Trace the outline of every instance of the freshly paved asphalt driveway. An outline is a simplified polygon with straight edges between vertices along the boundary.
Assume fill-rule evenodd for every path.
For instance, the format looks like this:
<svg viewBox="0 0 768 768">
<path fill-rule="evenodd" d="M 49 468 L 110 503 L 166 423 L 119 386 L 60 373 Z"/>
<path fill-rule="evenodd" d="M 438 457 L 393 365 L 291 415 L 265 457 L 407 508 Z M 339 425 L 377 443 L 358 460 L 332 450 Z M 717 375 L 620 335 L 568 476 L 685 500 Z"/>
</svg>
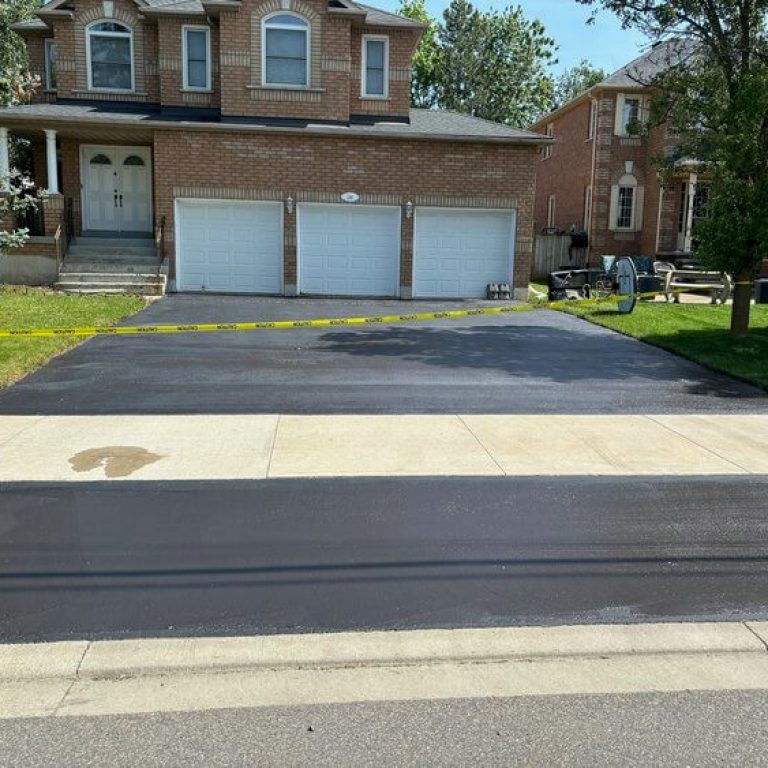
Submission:
<svg viewBox="0 0 768 768">
<path fill-rule="evenodd" d="M 768 399 L 764 393 L 643 344 L 558 312 L 540 311 L 501 316 L 370 327 L 108 338 L 93 339 L 0 394 L 0 413 L 102 414 L 135 413 L 668 413 L 767 411 Z M 127 322 L 153 324 L 349 316 L 464 307 L 458 303 L 288 299 L 181 295 L 164 298 Z"/>
</svg>

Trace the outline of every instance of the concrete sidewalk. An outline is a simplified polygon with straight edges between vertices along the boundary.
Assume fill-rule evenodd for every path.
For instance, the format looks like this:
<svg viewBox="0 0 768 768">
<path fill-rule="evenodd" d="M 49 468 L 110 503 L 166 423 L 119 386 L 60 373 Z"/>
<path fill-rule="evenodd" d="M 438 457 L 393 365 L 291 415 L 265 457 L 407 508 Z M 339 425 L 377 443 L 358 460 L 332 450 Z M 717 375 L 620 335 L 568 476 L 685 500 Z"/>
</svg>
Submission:
<svg viewBox="0 0 768 768">
<path fill-rule="evenodd" d="M 768 473 L 768 415 L 539 416 L 529 415 L 236 415 L 171 415 L 167 416 L 0 416 L 0 481 L 55 482 L 113 480 L 216 480 L 318 477 L 407 476 L 557 476 L 562 475 L 619 476 L 730 475 Z"/>
<path fill-rule="evenodd" d="M 352 633 L 235 638 L 155 639 L 0 646 L 0 718 L 74 716 L 394 700 L 404 701 L 457 698 L 695 690 L 768 690 L 768 623 L 746 623 L 657 624 Z"/>
</svg>

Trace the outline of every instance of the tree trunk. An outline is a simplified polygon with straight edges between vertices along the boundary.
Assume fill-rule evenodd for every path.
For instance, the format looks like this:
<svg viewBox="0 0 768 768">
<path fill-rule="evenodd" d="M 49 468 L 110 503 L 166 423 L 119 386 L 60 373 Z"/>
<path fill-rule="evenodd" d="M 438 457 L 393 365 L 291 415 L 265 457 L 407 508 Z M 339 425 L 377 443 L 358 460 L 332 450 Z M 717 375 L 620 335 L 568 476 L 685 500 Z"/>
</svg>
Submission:
<svg viewBox="0 0 768 768">
<path fill-rule="evenodd" d="M 732 335 L 738 338 L 746 336 L 748 332 L 750 315 L 752 292 L 753 294 L 753 277 L 751 271 L 745 271 L 735 276 L 730 330 Z"/>
</svg>

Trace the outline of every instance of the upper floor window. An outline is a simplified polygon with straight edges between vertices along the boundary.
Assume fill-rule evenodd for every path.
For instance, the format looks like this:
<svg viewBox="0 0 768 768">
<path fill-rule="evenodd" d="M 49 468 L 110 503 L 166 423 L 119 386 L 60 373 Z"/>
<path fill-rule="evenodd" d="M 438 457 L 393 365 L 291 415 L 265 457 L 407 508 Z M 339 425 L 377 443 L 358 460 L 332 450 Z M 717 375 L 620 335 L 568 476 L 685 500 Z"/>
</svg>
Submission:
<svg viewBox="0 0 768 768">
<path fill-rule="evenodd" d="M 56 90 L 57 86 L 57 72 L 56 68 L 57 56 L 57 48 L 56 43 L 48 38 L 45 42 L 45 87 L 49 90 Z"/>
<path fill-rule="evenodd" d="M 268 17 L 263 21 L 262 49 L 263 53 L 262 68 L 263 85 L 276 85 L 290 87 L 308 87 L 310 77 L 309 58 L 310 44 L 310 28 L 308 22 L 300 16 L 286 13 L 280 13 Z"/>
<path fill-rule="evenodd" d="M 597 125 L 597 108 L 598 102 L 594 99 L 590 99 L 590 106 L 588 122 L 588 126 L 587 139 L 593 139 L 596 133 Z"/>
<path fill-rule="evenodd" d="M 624 136 L 630 135 L 636 132 L 636 128 L 642 120 L 645 109 L 645 105 L 643 97 L 639 95 L 631 96 L 618 94 L 616 104 L 616 111 L 615 132 L 617 135 Z"/>
<path fill-rule="evenodd" d="M 543 153 L 543 159 L 547 159 L 551 157 L 552 153 L 552 144 L 548 144 L 544 146 Z M 553 139 L 554 133 L 554 125 L 555 124 L 551 123 L 546 126 L 546 136 Z"/>
<path fill-rule="evenodd" d="M 87 27 L 86 40 L 89 88 L 117 91 L 134 91 L 133 72 L 133 36 L 130 28 L 117 22 L 97 22 Z"/>
<path fill-rule="evenodd" d="M 387 36 L 364 36 L 362 44 L 362 88 L 361 92 L 363 97 L 386 98 L 388 94 L 389 40 Z"/>
<path fill-rule="evenodd" d="M 182 30 L 183 70 L 183 88 L 190 90 L 211 90 L 211 63 L 210 40 L 210 28 L 202 26 L 184 26 Z"/>
</svg>

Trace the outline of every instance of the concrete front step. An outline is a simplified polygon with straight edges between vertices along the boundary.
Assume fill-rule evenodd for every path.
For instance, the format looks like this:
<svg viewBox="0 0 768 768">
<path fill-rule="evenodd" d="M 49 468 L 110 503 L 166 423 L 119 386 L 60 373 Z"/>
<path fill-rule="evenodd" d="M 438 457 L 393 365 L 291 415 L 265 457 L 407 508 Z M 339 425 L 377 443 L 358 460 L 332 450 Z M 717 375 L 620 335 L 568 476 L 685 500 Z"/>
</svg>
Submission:
<svg viewBox="0 0 768 768">
<path fill-rule="evenodd" d="M 154 241 L 151 237 L 141 238 L 130 238 L 82 236 L 71 239 L 71 246 L 105 247 L 150 247 L 154 248 Z"/>
<path fill-rule="evenodd" d="M 116 247 L 71 245 L 67 252 L 67 257 L 107 258 L 116 257 L 136 258 L 137 257 L 157 260 L 157 255 L 155 247 L 136 247 L 114 246 Z"/>
<path fill-rule="evenodd" d="M 80 258 L 71 259 L 67 258 L 63 263 L 63 271 L 71 273 L 90 274 L 111 273 L 134 274 L 157 274 L 159 264 L 156 259 L 129 259 L 87 260 Z"/>
<path fill-rule="evenodd" d="M 54 287 L 64 293 L 93 294 L 136 294 L 148 296 L 161 296 L 165 294 L 166 279 L 164 275 L 137 273 L 85 273 L 63 272 Z"/>
<path fill-rule="evenodd" d="M 59 282 L 75 282 L 108 283 L 121 282 L 160 283 L 165 282 L 165 277 L 154 272 L 82 272 L 69 269 L 60 271 Z"/>
</svg>

